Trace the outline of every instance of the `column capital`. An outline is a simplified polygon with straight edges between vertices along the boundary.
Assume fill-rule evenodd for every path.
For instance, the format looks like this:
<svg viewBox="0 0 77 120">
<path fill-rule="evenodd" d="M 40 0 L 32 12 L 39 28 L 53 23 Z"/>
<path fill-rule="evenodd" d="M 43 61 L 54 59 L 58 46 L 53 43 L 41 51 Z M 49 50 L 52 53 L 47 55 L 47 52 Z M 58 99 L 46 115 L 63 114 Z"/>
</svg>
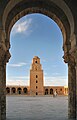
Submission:
<svg viewBox="0 0 77 120">
<path fill-rule="evenodd" d="M 0 65 L 5 65 L 8 61 L 11 56 L 9 52 L 9 47 L 7 47 L 5 42 L 6 36 L 5 29 L 4 31 L 1 27 L 0 30 Z"/>
<path fill-rule="evenodd" d="M 3 61 L 3 57 L 5 56 L 6 51 L 6 47 L 4 43 L 0 42 L 0 62 Z"/>
<path fill-rule="evenodd" d="M 3 60 L 4 64 L 8 63 L 11 56 L 10 52 L 9 51 L 8 49 L 6 52 Z"/>
<path fill-rule="evenodd" d="M 75 64 L 75 56 L 73 54 L 67 53 L 65 54 L 64 54 L 63 58 L 65 63 L 68 63 L 68 65 L 75 66 L 76 62 Z"/>
<path fill-rule="evenodd" d="M 5 65 L 9 60 L 11 56 L 9 50 L 7 50 L 5 44 L 1 43 L 3 44 L 0 43 L 0 65 Z"/>
</svg>

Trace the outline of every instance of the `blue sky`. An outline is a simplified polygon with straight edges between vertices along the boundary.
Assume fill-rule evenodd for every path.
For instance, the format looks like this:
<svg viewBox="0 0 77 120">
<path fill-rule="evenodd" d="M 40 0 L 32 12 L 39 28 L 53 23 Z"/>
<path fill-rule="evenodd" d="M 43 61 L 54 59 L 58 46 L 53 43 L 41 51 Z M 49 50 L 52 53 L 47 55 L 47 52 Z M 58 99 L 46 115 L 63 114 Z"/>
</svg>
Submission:
<svg viewBox="0 0 77 120">
<path fill-rule="evenodd" d="M 7 81 L 6 84 L 9 85 L 29 85 L 30 65 L 31 67 L 32 59 L 35 55 L 36 56 L 40 57 L 41 62 L 43 70 L 44 70 L 44 85 L 51 86 L 55 86 L 62 85 L 60 86 L 67 85 L 68 83 L 68 76 L 67 64 L 65 64 L 62 57 L 63 57 L 63 52 L 62 48 L 63 40 L 62 34 L 59 27 L 58 26 L 53 20 L 46 16 L 41 14 L 30 14 L 23 17 L 19 20 L 16 22 L 11 31 L 10 38 L 11 47 L 10 49 L 11 57 L 8 64 L 7 65 L 7 72 L 6 77 Z"/>
</svg>

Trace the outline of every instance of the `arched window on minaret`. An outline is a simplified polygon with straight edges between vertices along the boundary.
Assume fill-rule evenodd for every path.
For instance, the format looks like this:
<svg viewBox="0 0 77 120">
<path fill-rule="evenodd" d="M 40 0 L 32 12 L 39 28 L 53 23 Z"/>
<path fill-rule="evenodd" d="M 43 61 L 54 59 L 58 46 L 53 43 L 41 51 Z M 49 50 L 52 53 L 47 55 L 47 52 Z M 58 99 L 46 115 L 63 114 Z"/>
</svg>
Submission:
<svg viewBox="0 0 77 120">
<path fill-rule="evenodd" d="M 36 78 L 38 78 L 38 75 L 36 75 Z"/>
<path fill-rule="evenodd" d="M 34 62 L 37 63 L 37 60 Z"/>
</svg>

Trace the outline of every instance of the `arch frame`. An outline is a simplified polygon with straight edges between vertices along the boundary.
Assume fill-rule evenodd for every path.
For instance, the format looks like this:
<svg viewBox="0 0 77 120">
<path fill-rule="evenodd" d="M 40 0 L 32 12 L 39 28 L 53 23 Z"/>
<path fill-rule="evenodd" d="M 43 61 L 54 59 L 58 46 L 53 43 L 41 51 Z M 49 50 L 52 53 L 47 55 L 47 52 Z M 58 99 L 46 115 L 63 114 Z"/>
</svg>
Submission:
<svg viewBox="0 0 77 120">
<path fill-rule="evenodd" d="M 68 77 L 69 95 L 69 107 L 68 111 L 70 119 L 71 118 L 77 118 L 76 107 L 77 109 L 77 102 L 76 104 L 77 98 L 77 61 L 77 33 L 75 25 L 75 21 L 73 13 L 70 8 L 66 3 L 64 0 L 59 0 L 57 3 L 57 0 L 47 0 L 49 1 L 43 0 L 38 0 L 36 3 L 36 0 L 29 0 L 31 1 L 25 0 L 27 1 L 22 0 L 18 0 L 14 1 L 15 0 L 11 0 L 5 5 L 2 16 L 0 16 L 1 19 L 0 24 L 0 54 L 0 84 L 4 86 L 0 88 L 0 95 L 2 99 L 0 99 L 0 107 L 1 109 L 0 114 L 1 120 L 6 120 L 6 110 L 5 101 L 6 103 L 5 96 L 5 92 L 6 84 L 4 80 L 6 80 L 6 64 L 9 60 L 11 56 L 9 51 L 10 47 L 10 32 L 12 28 L 16 21 L 25 15 L 32 13 L 41 13 L 45 15 L 46 15 L 52 19 L 57 23 L 61 30 L 63 35 L 63 44 L 64 56 L 63 56 L 65 64 L 66 63 L 68 63 Z M 71 90 L 72 88 L 72 92 Z M 4 109 L 3 107 L 4 105 Z"/>
</svg>

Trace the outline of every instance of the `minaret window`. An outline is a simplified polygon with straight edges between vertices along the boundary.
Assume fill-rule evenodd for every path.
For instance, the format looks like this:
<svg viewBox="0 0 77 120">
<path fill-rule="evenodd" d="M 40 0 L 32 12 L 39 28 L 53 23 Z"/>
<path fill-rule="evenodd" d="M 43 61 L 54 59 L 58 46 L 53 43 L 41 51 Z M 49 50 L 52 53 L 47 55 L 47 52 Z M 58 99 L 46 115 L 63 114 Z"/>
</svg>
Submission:
<svg viewBox="0 0 77 120">
<path fill-rule="evenodd" d="M 37 95 L 38 95 L 37 91 L 36 94 Z"/>
<path fill-rule="evenodd" d="M 37 79 L 36 82 L 37 83 L 38 83 Z"/>
<path fill-rule="evenodd" d="M 34 62 L 37 63 L 37 61 Z"/>
<path fill-rule="evenodd" d="M 36 85 L 36 90 L 38 88 Z"/>
<path fill-rule="evenodd" d="M 36 75 L 36 78 L 38 78 L 38 75 Z"/>
</svg>

